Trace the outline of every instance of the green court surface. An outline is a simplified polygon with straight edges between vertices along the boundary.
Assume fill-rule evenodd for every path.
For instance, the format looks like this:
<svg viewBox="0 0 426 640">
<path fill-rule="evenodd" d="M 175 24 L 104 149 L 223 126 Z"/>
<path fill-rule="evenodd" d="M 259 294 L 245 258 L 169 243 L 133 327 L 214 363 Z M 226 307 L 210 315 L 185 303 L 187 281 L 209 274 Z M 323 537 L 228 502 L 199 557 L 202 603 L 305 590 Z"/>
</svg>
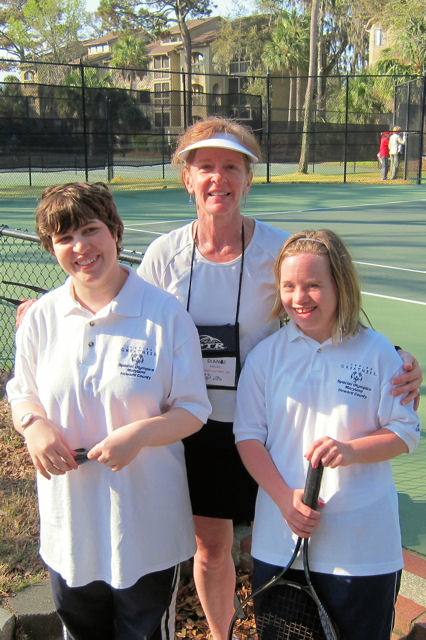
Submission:
<svg viewBox="0 0 426 640">
<path fill-rule="evenodd" d="M 330 228 L 342 236 L 349 247 L 356 263 L 362 284 L 364 308 L 374 327 L 389 337 L 394 344 L 401 345 L 416 356 L 426 372 L 426 187 L 417 185 L 398 185 L 386 183 L 382 185 L 344 184 L 254 184 L 249 195 L 244 212 L 274 226 L 293 232 L 310 228 Z M 195 217 L 195 207 L 188 206 L 188 197 L 182 188 L 170 188 L 154 191 L 121 190 L 113 188 L 117 206 L 125 224 L 124 245 L 126 249 L 144 250 L 155 237 L 187 222 Z M 423 383 L 419 415 L 423 426 L 421 443 L 413 454 L 401 456 L 392 462 L 399 495 L 403 544 L 408 549 L 426 555 L 426 388 Z M 2 197 L 0 201 L 0 225 L 7 225 L 11 228 L 34 230 L 33 212 L 36 202 L 35 197 Z"/>
</svg>

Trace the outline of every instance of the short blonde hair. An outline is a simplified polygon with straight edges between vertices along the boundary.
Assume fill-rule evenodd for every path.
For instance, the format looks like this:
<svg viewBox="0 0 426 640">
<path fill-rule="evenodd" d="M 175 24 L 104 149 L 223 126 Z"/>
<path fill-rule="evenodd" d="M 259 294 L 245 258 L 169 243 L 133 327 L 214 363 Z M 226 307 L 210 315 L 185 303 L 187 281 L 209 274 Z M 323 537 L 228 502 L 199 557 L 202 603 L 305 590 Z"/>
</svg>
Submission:
<svg viewBox="0 0 426 640">
<path fill-rule="evenodd" d="M 234 120 L 217 116 L 212 116 L 202 120 L 198 121 L 186 129 L 182 135 L 178 138 L 177 147 L 172 157 L 172 164 L 179 169 L 182 170 L 184 166 L 190 164 L 196 151 L 192 150 L 188 155 L 187 160 L 182 160 L 178 154 L 190 145 L 196 142 L 214 137 L 217 134 L 222 133 L 229 134 L 235 137 L 238 142 L 256 156 L 260 161 L 262 153 L 258 142 L 252 130 L 246 126 L 239 123 Z M 252 167 L 252 163 L 248 155 L 243 154 L 245 160 L 247 164 L 247 170 L 250 171 Z"/>
<path fill-rule="evenodd" d="M 302 253 L 307 253 L 326 257 L 329 265 L 331 276 L 336 287 L 338 304 L 336 322 L 332 332 L 333 343 L 341 337 L 355 336 L 363 325 L 360 320 L 361 308 L 361 294 L 359 282 L 353 262 L 348 250 L 340 237 L 329 229 L 302 231 L 291 236 L 283 245 L 274 264 L 274 274 L 276 289 L 276 295 L 274 305 L 271 314 L 271 319 L 279 318 L 288 322 L 288 317 L 283 307 L 280 292 L 281 268 L 283 262 L 287 257 Z"/>
<path fill-rule="evenodd" d="M 99 182 L 90 184 L 85 182 L 74 182 L 48 187 L 43 190 L 41 200 L 36 209 L 36 229 L 42 245 L 49 253 L 53 254 L 52 235 L 64 233 L 71 229 L 75 229 L 97 218 L 107 226 L 117 245 L 117 254 L 120 252 L 124 226 L 118 212 L 112 195 L 106 184 Z"/>
</svg>

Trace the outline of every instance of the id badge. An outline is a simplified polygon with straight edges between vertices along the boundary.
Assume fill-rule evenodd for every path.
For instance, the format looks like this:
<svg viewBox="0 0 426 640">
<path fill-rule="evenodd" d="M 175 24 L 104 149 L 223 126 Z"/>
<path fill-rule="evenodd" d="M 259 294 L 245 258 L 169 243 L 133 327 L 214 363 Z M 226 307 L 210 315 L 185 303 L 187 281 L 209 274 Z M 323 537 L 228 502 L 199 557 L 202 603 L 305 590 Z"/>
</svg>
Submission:
<svg viewBox="0 0 426 640">
<path fill-rule="evenodd" d="M 239 328 L 238 323 L 234 325 L 229 324 L 225 325 L 210 325 L 197 326 L 202 354 L 205 380 L 207 388 L 226 389 L 236 389 L 240 370 L 239 337 Z"/>
</svg>

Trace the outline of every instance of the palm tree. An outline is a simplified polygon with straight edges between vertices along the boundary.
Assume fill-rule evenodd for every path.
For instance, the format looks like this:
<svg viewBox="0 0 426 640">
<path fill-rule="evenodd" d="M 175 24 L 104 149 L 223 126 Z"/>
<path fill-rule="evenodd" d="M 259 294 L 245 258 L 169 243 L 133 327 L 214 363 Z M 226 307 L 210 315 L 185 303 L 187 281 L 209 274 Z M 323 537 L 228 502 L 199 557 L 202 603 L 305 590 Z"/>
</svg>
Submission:
<svg viewBox="0 0 426 640">
<path fill-rule="evenodd" d="M 112 62 L 113 66 L 121 68 L 120 73 L 124 80 L 128 80 L 129 84 L 129 89 L 133 91 L 138 72 L 135 67 L 141 69 L 146 69 L 148 64 L 149 58 L 147 54 L 145 44 L 141 39 L 131 35 L 123 35 L 117 42 L 113 48 Z"/>
<path fill-rule="evenodd" d="M 58 90 L 59 96 L 63 98 L 59 101 L 61 117 L 68 118 L 81 117 L 83 107 L 82 98 L 82 72 L 84 77 L 84 89 L 90 93 L 86 93 L 84 109 L 87 117 L 97 117 L 101 107 L 99 99 L 103 89 L 112 87 L 113 83 L 110 75 L 103 73 L 97 68 L 84 66 L 75 69 L 66 74 L 64 81 L 64 86 Z"/>
<path fill-rule="evenodd" d="M 294 8 L 291 12 L 283 11 L 279 17 L 275 27 L 272 33 L 272 39 L 265 44 L 264 57 L 266 64 L 272 69 L 287 69 L 290 77 L 289 98 L 288 121 L 294 120 L 295 75 L 299 75 L 301 65 L 306 58 L 307 46 L 309 41 L 308 34 L 308 21 L 305 15 L 298 15 Z"/>
</svg>

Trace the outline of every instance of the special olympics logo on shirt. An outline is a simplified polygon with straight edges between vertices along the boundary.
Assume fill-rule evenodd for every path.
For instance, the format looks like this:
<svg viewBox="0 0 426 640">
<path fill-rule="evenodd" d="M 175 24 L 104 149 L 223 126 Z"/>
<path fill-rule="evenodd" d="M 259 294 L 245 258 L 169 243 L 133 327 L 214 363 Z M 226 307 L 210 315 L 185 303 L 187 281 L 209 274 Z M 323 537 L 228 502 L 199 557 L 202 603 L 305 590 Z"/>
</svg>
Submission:
<svg viewBox="0 0 426 640">
<path fill-rule="evenodd" d="M 135 367 L 137 367 L 141 366 L 144 361 L 144 357 L 142 353 L 137 353 L 131 352 L 131 359 Z"/>
<path fill-rule="evenodd" d="M 351 377 L 351 380 L 356 383 L 360 382 L 363 380 L 363 376 L 361 372 L 359 370 L 357 371 L 353 371 L 350 377 Z"/>
<path fill-rule="evenodd" d="M 120 370 L 120 375 L 136 378 L 151 380 L 157 365 L 156 348 L 148 345 L 143 341 L 134 340 L 132 343 L 128 342 L 121 347 L 121 356 L 119 360 L 118 366 Z"/>
</svg>

